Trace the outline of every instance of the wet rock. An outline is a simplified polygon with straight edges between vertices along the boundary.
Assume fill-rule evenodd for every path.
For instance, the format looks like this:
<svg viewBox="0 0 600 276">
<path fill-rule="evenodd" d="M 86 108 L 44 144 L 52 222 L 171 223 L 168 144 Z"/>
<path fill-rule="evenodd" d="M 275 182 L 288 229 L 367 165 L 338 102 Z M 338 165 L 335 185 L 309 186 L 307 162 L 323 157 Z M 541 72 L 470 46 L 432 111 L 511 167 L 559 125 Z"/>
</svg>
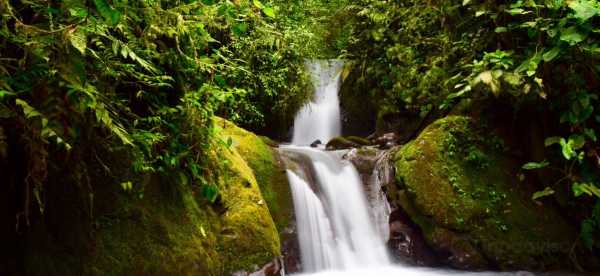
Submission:
<svg viewBox="0 0 600 276">
<path fill-rule="evenodd" d="M 310 148 L 311 147 L 315 148 L 322 144 L 321 140 L 316 140 L 310 144 Z"/>
<path fill-rule="evenodd" d="M 364 175 L 370 176 L 374 170 L 376 162 L 380 157 L 380 151 L 374 148 L 363 147 L 361 148 L 356 148 L 352 149 L 347 153 L 345 154 L 344 158 L 351 161 L 361 175 L 366 174 Z"/>
<path fill-rule="evenodd" d="M 328 150 L 339 150 L 344 149 L 355 148 L 360 146 L 360 144 L 359 144 L 341 136 L 332 139 L 327 143 L 326 148 Z"/>
<path fill-rule="evenodd" d="M 282 259 L 285 269 L 285 273 L 297 273 L 301 272 L 301 261 L 300 248 L 298 238 L 296 225 L 295 222 L 291 222 L 289 226 L 282 232 L 281 237 Z"/>
<path fill-rule="evenodd" d="M 401 209 L 396 209 L 391 214 L 389 219 L 390 223 L 390 237 L 387 243 L 393 258 L 399 261 L 409 262 L 417 265 L 428 266 L 434 266 L 441 263 L 437 261 L 435 253 L 427 245 L 419 227 L 413 223 L 408 215 Z"/>
<path fill-rule="evenodd" d="M 372 142 L 380 147 L 380 148 L 385 149 L 389 149 L 397 145 L 398 145 L 398 141 L 399 137 L 396 133 L 387 133 L 375 138 Z"/>
</svg>

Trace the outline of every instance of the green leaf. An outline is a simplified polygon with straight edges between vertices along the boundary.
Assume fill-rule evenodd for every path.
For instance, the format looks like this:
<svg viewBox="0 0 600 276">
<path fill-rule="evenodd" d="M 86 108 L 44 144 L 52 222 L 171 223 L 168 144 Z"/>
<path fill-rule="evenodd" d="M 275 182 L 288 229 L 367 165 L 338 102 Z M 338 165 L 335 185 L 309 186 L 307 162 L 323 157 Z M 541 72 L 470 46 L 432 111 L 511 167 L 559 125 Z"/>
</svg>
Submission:
<svg viewBox="0 0 600 276">
<path fill-rule="evenodd" d="M 495 32 L 498 33 L 503 33 L 508 31 L 509 30 L 505 27 L 497 27 L 496 29 L 495 27 Z"/>
<path fill-rule="evenodd" d="M 543 59 L 545 62 L 549 62 L 556 58 L 560 53 L 561 52 L 561 48 L 559 47 L 555 47 L 548 51 L 543 54 Z"/>
<path fill-rule="evenodd" d="M 243 23 L 236 24 L 232 26 L 232 33 L 237 36 L 241 36 L 245 34 L 247 32 L 248 26 L 245 22 L 241 22 Z"/>
<path fill-rule="evenodd" d="M 526 72 L 527 76 L 531 77 L 532 76 L 536 74 L 537 70 L 537 69 L 542 58 L 542 56 L 541 52 L 537 52 L 531 57 L 523 62 L 516 70 L 518 72 Z"/>
<path fill-rule="evenodd" d="M 76 29 L 70 33 L 69 39 L 71 43 L 72 46 L 76 49 L 84 56 L 87 48 L 87 38 L 85 30 L 81 28 L 78 28 Z"/>
<path fill-rule="evenodd" d="M 254 6 L 260 9 L 262 9 L 264 7 L 262 3 L 258 0 L 253 0 L 253 2 Z"/>
<path fill-rule="evenodd" d="M 599 13 L 599 10 L 590 2 L 592 1 L 584 0 L 575 0 L 577 1 L 573 1 L 569 2 L 568 6 L 574 11 L 574 17 L 581 21 L 582 22 L 586 21 Z"/>
<path fill-rule="evenodd" d="M 582 148 L 585 144 L 585 137 L 581 135 L 571 135 L 568 142 L 574 150 L 578 150 Z"/>
<path fill-rule="evenodd" d="M 555 137 L 550 137 L 546 138 L 544 142 L 545 146 L 546 147 L 547 147 L 554 144 L 560 144 L 561 139 L 565 140 L 564 139 L 560 137 L 554 136 Z"/>
<path fill-rule="evenodd" d="M 122 181 L 121 186 L 124 191 L 131 191 L 133 187 L 133 185 L 131 181 L 126 181 L 128 182 L 123 182 Z"/>
<path fill-rule="evenodd" d="M 515 8 L 507 10 L 506 11 L 506 12 L 512 15 L 522 15 L 526 14 L 531 13 L 531 11 L 527 11 L 521 8 Z"/>
<path fill-rule="evenodd" d="M 264 14 L 268 16 L 269 17 L 273 18 L 275 17 L 275 13 L 273 8 L 271 7 L 269 7 L 265 6 L 262 10 Z"/>
<path fill-rule="evenodd" d="M 94 0 L 95 5 L 97 9 L 101 16 L 105 18 L 105 20 L 110 23 L 109 24 L 113 26 L 118 24 L 121 16 L 121 13 L 113 8 L 114 7 L 110 6 L 106 0 Z"/>
<path fill-rule="evenodd" d="M 594 142 L 598 141 L 597 140 L 597 137 L 595 132 L 594 130 L 589 128 L 585 128 L 584 130 L 584 134 Z"/>
<path fill-rule="evenodd" d="M 576 152 L 572 149 L 571 144 L 572 143 L 567 143 L 565 139 L 561 139 L 560 141 L 561 151 L 563 155 L 564 158 L 568 160 L 572 160 L 570 159 L 576 156 Z"/>
<path fill-rule="evenodd" d="M 578 197 L 584 194 L 585 194 L 589 196 L 595 196 L 600 198 L 600 188 L 596 187 L 596 185 L 592 183 L 579 183 L 575 182 L 577 183 L 573 183 L 572 188 L 573 191 L 575 196 Z"/>
<path fill-rule="evenodd" d="M 583 41 L 586 37 L 587 36 L 583 34 L 578 31 L 577 26 L 572 26 L 568 28 L 561 30 L 560 39 L 568 43 L 572 46 Z"/>
<path fill-rule="evenodd" d="M 534 193 L 532 197 L 532 200 L 536 200 L 543 197 L 549 196 L 555 193 L 555 192 L 552 188 L 548 187 L 547 186 L 544 190 L 540 191 Z"/>
<path fill-rule="evenodd" d="M 548 166 L 549 164 L 549 162 L 544 160 L 545 161 L 543 161 L 539 163 L 535 162 L 531 162 L 527 163 L 521 167 L 526 170 L 531 170 L 544 168 Z"/>
<path fill-rule="evenodd" d="M 6 97 L 8 96 L 12 96 L 17 95 L 16 93 L 1 89 L 0 90 L 0 100 L 1 100 Z"/>
<path fill-rule="evenodd" d="M 70 8 L 69 11 L 70 15 L 74 17 L 83 18 L 87 17 L 88 14 L 86 9 L 78 7 L 74 7 L 76 8 Z"/>
<path fill-rule="evenodd" d="M 40 114 L 36 109 L 31 106 L 26 102 L 20 99 L 16 99 L 15 102 L 15 103 L 21 107 L 26 118 L 28 119 L 36 117 L 41 116 L 41 112 Z"/>
<path fill-rule="evenodd" d="M 218 189 L 217 187 L 213 185 L 208 184 L 202 186 L 202 196 L 211 202 L 215 202 L 216 199 L 218 195 Z"/>
</svg>

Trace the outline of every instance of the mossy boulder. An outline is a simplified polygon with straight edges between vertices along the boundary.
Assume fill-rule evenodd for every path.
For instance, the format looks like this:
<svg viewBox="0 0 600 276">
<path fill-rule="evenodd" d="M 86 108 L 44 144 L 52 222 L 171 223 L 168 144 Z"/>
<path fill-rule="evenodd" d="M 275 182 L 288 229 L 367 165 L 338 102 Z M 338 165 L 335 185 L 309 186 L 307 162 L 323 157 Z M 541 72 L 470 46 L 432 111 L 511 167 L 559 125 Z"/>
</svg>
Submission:
<svg viewBox="0 0 600 276">
<path fill-rule="evenodd" d="M 234 124 L 221 118 L 216 118 L 216 125 L 221 128 L 224 139 L 232 138 L 232 146 L 241 156 L 252 170 L 260 187 L 260 191 L 271 213 L 279 231 L 283 231 L 293 220 L 293 204 L 292 197 L 283 163 L 278 154 L 274 148 L 278 145 L 266 137 L 262 137 L 238 127 Z"/>
<path fill-rule="evenodd" d="M 121 208 L 124 217 L 117 220 L 107 218 L 107 225 L 98 235 L 96 250 L 89 269 L 90 274 L 115 275 L 135 274 L 152 275 L 226 275 L 239 270 L 253 271 L 280 255 L 280 241 L 276 228 L 253 171 L 237 150 L 215 147 L 213 160 L 220 160 L 225 166 L 218 179 L 220 198 L 216 206 L 207 205 L 200 195 L 200 191 L 196 191 L 178 179 L 172 180 L 161 179 L 159 183 L 146 183 L 145 199 L 132 203 L 125 203 L 127 208 Z M 166 181 L 175 188 L 165 194 L 164 186 Z"/>
<path fill-rule="evenodd" d="M 570 266 L 569 249 L 577 237 L 575 230 L 551 207 L 534 203 L 531 199 L 531 195 L 521 189 L 517 175 L 519 163 L 504 154 L 502 141 L 485 131 L 478 128 L 470 118 L 458 116 L 450 116 L 435 122 L 429 126 L 414 140 L 399 149 L 394 158 L 397 182 L 393 187 L 389 187 L 389 195 L 394 203 L 404 209 L 415 223 L 420 227 L 428 244 L 441 256 L 445 256 L 445 262 L 455 267 L 477 269 L 563 269 Z"/>
<path fill-rule="evenodd" d="M 221 133 L 225 141 L 231 140 L 231 147 L 235 149 L 241 156 L 252 170 L 255 176 L 265 203 L 269 210 L 278 230 L 281 243 L 281 253 L 284 258 L 285 265 L 288 271 L 292 271 L 299 261 L 300 256 L 295 229 L 293 203 L 292 195 L 285 171 L 285 167 L 279 155 L 275 149 L 278 145 L 267 137 L 258 136 L 251 132 L 245 130 L 226 120 L 217 117 L 215 122 L 217 127 L 221 128 Z"/>
<path fill-rule="evenodd" d="M 227 135 L 224 130 L 221 139 L 227 141 L 231 136 L 235 145 L 228 148 L 221 143 L 215 143 L 204 158 L 215 169 L 210 181 L 219 188 L 219 196 L 216 202 L 209 202 L 202 194 L 201 185 L 190 183 L 184 172 L 175 172 L 168 177 L 157 174 L 136 174 L 131 169 L 131 152 L 127 149 L 99 152 L 85 161 L 88 179 L 93 187 L 93 201 L 88 200 L 88 186 L 72 184 L 72 177 L 59 177 L 63 172 L 51 171 L 48 178 L 52 180 L 46 191 L 48 205 L 44 220 L 34 218 L 26 234 L 20 237 L 22 256 L 16 258 L 23 262 L 22 274 L 31 275 L 198 275 L 217 276 L 230 275 L 236 271 L 254 271 L 280 256 L 280 239 L 266 200 L 261 193 L 261 187 L 276 182 L 278 171 L 260 170 L 255 166 L 263 161 L 270 166 L 275 166 L 272 150 L 253 134 L 251 144 L 244 148 L 240 137 Z M 130 181 L 134 189 L 126 190 L 119 188 L 122 181 Z M 263 155 L 256 151 L 249 152 L 250 148 L 265 150 Z M 6 171 L 0 169 L 0 175 L 5 175 Z M 242 133 L 241 129 L 235 128 L 236 133 Z"/>
</svg>

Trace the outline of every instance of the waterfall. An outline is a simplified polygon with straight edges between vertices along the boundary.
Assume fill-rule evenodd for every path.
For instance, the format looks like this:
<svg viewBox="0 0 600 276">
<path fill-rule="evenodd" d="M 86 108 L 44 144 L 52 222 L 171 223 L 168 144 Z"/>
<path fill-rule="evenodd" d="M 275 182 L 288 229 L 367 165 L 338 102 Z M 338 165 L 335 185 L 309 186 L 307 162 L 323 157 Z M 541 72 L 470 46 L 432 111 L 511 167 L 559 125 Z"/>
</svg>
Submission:
<svg viewBox="0 0 600 276">
<path fill-rule="evenodd" d="M 343 62 L 339 60 L 319 60 L 315 61 L 307 61 L 306 65 L 311 75 L 315 90 L 313 100 L 301 108 L 295 117 L 292 143 L 295 145 L 309 145 L 317 139 L 324 143 L 341 134 L 341 126 L 340 111 L 338 93 L 341 81 L 340 74 Z"/>
<path fill-rule="evenodd" d="M 340 112 L 338 94 L 340 83 L 340 71 L 343 65 L 342 60 L 306 62 L 311 73 L 315 87 L 314 99 L 299 111 L 295 119 L 292 145 L 281 145 L 280 150 L 288 159 L 297 161 L 292 165 L 288 165 L 287 173 L 293 197 L 303 272 L 310 276 L 355 275 L 447 275 L 460 273 L 456 271 L 413 267 L 399 264 L 393 265 L 387 253 L 386 244 L 389 228 L 387 220 L 390 210 L 384 195 L 381 191 L 381 183 L 391 176 L 391 168 L 384 168 L 384 164 L 377 164 L 378 169 L 373 173 L 369 189 L 370 197 L 375 199 L 375 204 L 369 205 L 361 179 L 355 167 L 342 157 L 345 152 L 325 150 L 306 146 L 318 139 L 323 143 L 340 134 Z M 471 275 L 498 275 L 498 273 L 467 273 Z"/>
<path fill-rule="evenodd" d="M 311 148 L 294 146 L 285 146 L 284 151 L 294 152 L 308 156 L 312 162 L 316 184 L 321 194 L 317 196 L 308 183 L 293 172 L 288 169 L 288 173 L 294 201 L 302 262 L 304 270 L 312 272 L 331 269 L 343 269 L 372 266 L 384 266 L 390 263 L 384 243 L 371 220 L 367 203 L 358 173 L 352 164 L 342 160 L 340 156 L 333 153 Z"/>
</svg>

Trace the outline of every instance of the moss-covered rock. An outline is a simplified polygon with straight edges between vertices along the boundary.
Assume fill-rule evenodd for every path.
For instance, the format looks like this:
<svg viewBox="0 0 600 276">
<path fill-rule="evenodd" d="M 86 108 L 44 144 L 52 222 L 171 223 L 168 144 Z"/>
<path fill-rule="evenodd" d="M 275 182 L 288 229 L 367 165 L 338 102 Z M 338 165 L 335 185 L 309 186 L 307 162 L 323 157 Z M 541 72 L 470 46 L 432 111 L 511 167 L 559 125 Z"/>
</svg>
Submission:
<svg viewBox="0 0 600 276">
<path fill-rule="evenodd" d="M 341 136 L 339 136 L 332 139 L 327 143 L 326 148 L 328 150 L 336 150 L 352 148 L 360 147 L 360 144 L 359 144 Z"/>
<path fill-rule="evenodd" d="M 395 157 L 395 164 L 398 184 L 390 189 L 390 196 L 397 205 L 402 207 L 422 230 L 429 245 L 443 255 L 448 256 L 446 262 L 456 267 L 463 268 L 535 269 L 564 268 L 569 265 L 569 248 L 577 237 L 573 228 L 552 208 L 534 204 L 530 195 L 520 189 L 516 174 L 518 164 L 503 154 L 501 141 L 489 134 L 479 130 L 468 117 L 451 116 L 437 121 L 429 126 L 415 139 L 398 150 Z"/>
<path fill-rule="evenodd" d="M 232 145 L 245 161 L 252 170 L 255 176 L 264 199 L 271 213 L 279 231 L 283 231 L 293 219 L 293 206 L 292 197 L 287 178 L 283 164 L 274 148 L 278 145 L 266 137 L 262 137 L 238 127 L 234 124 L 219 117 L 216 121 L 217 125 L 222 128 L 222 134 L 225 139 L 232 138 Z"/>
<path fill-rule="evenodd" d="M 117 152 L 102 152 L 86 163 L 87 174 L 95 187 L 93 202 L 86 202 L 87 189 L 85 185 L 77 186 L 69 179 L 48 185 L 47 196 L 52 207 L 45 213 L 48 224 L 41 220 L 34 220 L 23 239 L 23 273 L 27 275 L 192 275 L 223 276 L 239 270 L 254 271 L 280 255 L 280 239 L 257 178 L 266 186 L 277 181 L 277 174 L 269 169 L 258 169 L 258 164 L 265 163 L 264 167 L 275 166 L 273 152 L 260 138 L 231 125 L 228 130 L 235 129 L 236 136 L 232 133 L 222 132 L 222 140 L 226 141 L 232 136 L 235 146 L 228 148 L 220 143 L 213 145 L 209 159 L 216 171 L 211 179 L 219 189 L 219 196 L 216 202 L 210 203 L 202 195 L 202 189 L 174 171 L 174 177 L 162 177 L 157 174 L 140 175 L 132 172 L 128 148 Z M 131 181 L 134 189 L 122 190 L 119 184 L 123 181 Z M 102 164 L 92 162 L 102 157 Z M 48 179 L 60 179 L 54 175 L 50 175 Z M 248 141 L 240 138 L 243 132 Z M 87 204 L 93 204 L 95 208 L 89 209 Z"/>
</svg>

